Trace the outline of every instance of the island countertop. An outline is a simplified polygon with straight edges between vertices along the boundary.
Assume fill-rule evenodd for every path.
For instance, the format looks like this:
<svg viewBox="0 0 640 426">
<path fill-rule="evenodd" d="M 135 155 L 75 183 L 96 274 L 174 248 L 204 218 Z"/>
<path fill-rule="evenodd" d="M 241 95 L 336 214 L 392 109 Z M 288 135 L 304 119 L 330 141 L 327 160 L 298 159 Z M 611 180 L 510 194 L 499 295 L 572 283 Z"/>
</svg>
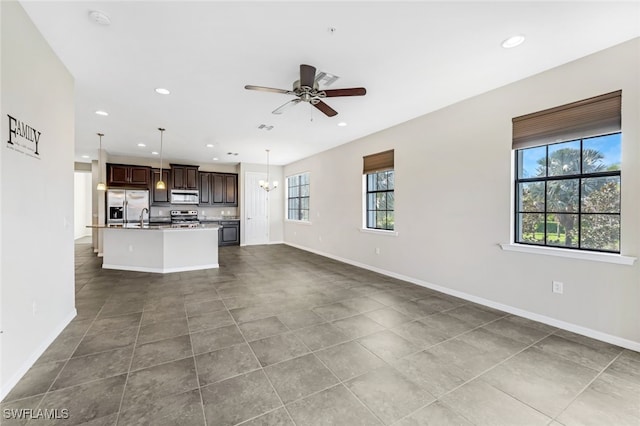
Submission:
<svg viewBox="0 0 640 426">
<path fill-rule="evenodd" d="M 88 225 L 87 228 L 106 229 L 144 230 L 180 231 L 203 230 L 209 230 L 216 231 L 221 227 L 217 224 L 210 223 L 188 224 L 161 224 L 155 225 L 145 224 L 141 225 L 138 223 L 129 223 L 125 224 L 118 224 L 96 225 Z"/>
</svg>

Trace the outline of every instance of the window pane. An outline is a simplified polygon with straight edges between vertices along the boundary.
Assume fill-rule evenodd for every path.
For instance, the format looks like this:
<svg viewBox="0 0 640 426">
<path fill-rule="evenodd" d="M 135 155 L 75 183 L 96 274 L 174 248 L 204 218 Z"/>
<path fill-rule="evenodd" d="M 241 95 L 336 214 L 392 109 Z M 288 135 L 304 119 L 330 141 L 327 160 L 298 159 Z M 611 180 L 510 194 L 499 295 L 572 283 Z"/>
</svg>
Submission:
<svg viewBox="0 0 640 426">
<path fill-rule="evenodd" d="M 296 185 L 297 176 L 292 176 L 287 178 L 287 183 L 289 187 Z"/>
<path fill-rule="evenodd" d="M 395 210 L 394 199 L 394 192 L 388 192 L 387 195 L 387 209 L 391 211 Z"/>
<path fill-rule="evenodd" d="M 376 174 L 376 184 L 377 190 L 386 190 L 387 188 L 387 177 L 386 173 L 382 172 Z"/>
<path fill-rule="evenodd" d="M 544 244 L 544 214 L 534 213 L 524 213 L 519 215 L 517 242 L 521 242 L 537 244 Z"/>
<path fill-rule="evenodd" d="M 295 198 L 296 199 L 290 199 L 289 201 L 290 205 L 289 203 L 291 209 L 295 209 L 295 210 L 299 209 L 299 199 Z"/>
<path fill-rule="evenodd" d="M 387 208 L 386 197 L 386 193 L 377 193 L 376 196 L 376 210 L 386 210 Z"/>
<path fill-rule="evenodd" d="M 309 183 L 309 174 L 307 173 L 300 175 L 300 184 L 303 185 L 308 185 Z"/>
<path fill-rule="evenodd" d="M 546 146 L 540 146 L 542 147 L 537 147 L 520 150 L 517 151 L 518 178 L 522 178 L 541 177 L 546 176 Z"/>
<path fill-rule="evenodd" d="M 386 212 L 384 211 L 379 211 L 377 212 L 376 213 L 376 222 L 375 227 L 381 229 L 385 229 L 386 227 Z"/>
<path fill-rule="evenodd" d="M 375 210 L 376 206 L 376 202 L 375 204 L 376 198 L 376 194 L 374 193 L 369 193 L 367 196 L 367 210 Z"/>
<path fill-rule="evenodd" d="M 569 247 L 578 247 L 578 231 L 578 214 L 549 214 L 547 217 L 547 244 L 549 245 Z"/>
<path fill-rule="evenodd" d="M 300 188 L 299 186 L 295 186 L 295 187 L 290 188 L 290 197 L 298 197 L 300 192 Z"/>
<path fill-rule="evenodd" d="M 376 220 L 375 222 L 376 216 L 376 212 L 372 210 L 367 212 L 367 227 L 370 228 L 375 228 Z"/>
<path fill-rule="evenodd" d="M 395 229 L 394 228 L 394 212 L 392 211 L 388 211 L 387 214 L 387 225 L 386 229 L 391 230 Z"/>
<path fill-rule="evenodd" d="M 295 215 L 293 210 L 288 210 L 288 216 L 287 216 L 289 220 L 293 220 L 295 219 Z"/>
<path fill-rule="evenodd" d="M 545 182 L 530 182 L 528 183 L 522 183 L 518 185 L 518 210 L 524 212 L 544 212 L 545 204 L 544 205 L 545 189 Z"/>
<path fill-rule="evenodd" d="M 394 171 L 393 170 L 386 172 L 387 174 L 387 187 L 389 190 L 393 190 L 394 188 L 395 182 L 394 184 L 395 176 Z"/>
<path fill-rule="evenodd" d="M 300 208 L 303 209 L 309 209 L 309 198 L 300 198 Z"/>
<path fill-rule="evenodd" d="M 309 221 L 309 210 L 301 210 L 302 220 Z"/>
<path fill-rule="evenodd" d="M 367 177 L 367 191 L 373 191 L 377 190 L 376 179 L 376 174 L 368 174 Z"/>
<path fill-rule="evenodd" d="M 571 141 L 569 142 L 561 143 L 550 145 L 548 147 L 548 176 L 554 176 L 571 175 L 580 173 L 580 141 Z"/>
<path fill-rule="evenodd" d="M 300 187 L 300 195 L 303 196 L 307 196 L 307 198 L 310 194 L 309 193 L 309 185 L 304 185 Z"/>
<path fill-rule="evenodd" d="M 620 176 L 609 176 L 611 177 L 589 178 L 582 179 L 582 197 L 581 201 L 582 205 L 582 212 L 591 213 L 620 213 Z"/>
<path fill-rule="evenodd" d="M 583 173 L 590 173 L 602 171 L 607 171 L 620 170 L 621 154 L 621 133 L 603 136 L 583 140 L 583 156 L 582 160 L 583 168 Z"/>
<path fill-rule="evenodd" d="M 578 179 L 567 179 L 563 180 L 551 181 L 547 182 L 547 210 L 550 212 L 577 212 L 578 208 Z"/>
<path fill-rule="evenodd" d="M 593 215 L 589 214 L 582 216 L 581 231 L 581 247 L 584 248 L 619 252 L 620 248 L 620 215 Z"/>
</svg>

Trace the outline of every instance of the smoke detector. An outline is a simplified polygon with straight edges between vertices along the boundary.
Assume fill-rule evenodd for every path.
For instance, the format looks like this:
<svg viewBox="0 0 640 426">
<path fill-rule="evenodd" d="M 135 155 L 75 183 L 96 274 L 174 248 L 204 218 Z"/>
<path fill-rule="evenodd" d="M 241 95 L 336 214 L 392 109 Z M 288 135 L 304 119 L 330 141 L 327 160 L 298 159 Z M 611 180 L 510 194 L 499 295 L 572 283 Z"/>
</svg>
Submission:
<svg viewBox="0 0 640 426">
<path fill-rule="evenodd" d="M 104 26 L 110 25 L 111 21 L 108 15 L 107 15 L 103 12 L 96 10 L 92 10 L 90 11 L 89 12 L 89 18 L 96 23 L 102 25 L 106 25 Z"/>
</svg>

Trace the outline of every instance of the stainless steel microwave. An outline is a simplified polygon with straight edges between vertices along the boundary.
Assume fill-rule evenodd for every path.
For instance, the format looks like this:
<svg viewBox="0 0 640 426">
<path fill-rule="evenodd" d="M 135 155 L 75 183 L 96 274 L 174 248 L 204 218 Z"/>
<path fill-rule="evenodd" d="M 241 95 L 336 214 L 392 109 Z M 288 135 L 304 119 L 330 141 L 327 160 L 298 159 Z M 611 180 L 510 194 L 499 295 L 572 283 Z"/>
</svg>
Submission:
<svg viewBox="0 0 640 426">
<path fill-rule="evenodd" d="M 199 190 L 171 190 L 171 204 L 199 204 Z"/>
</svg>

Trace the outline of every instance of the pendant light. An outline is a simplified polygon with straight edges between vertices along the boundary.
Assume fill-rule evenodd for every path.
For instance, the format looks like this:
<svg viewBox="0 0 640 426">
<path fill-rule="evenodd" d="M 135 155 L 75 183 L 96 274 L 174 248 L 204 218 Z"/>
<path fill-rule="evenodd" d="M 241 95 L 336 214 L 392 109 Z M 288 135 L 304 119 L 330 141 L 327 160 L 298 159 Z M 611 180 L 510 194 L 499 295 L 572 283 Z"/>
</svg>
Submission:
<svg viewBox="0 0 640 426">
<path fill-rule="evenodd" d="M 267 156 L 267 181 L 265 182 L 264 180 L 260 180 L 259 184 L 264 190 L 268 192 L 278 187 L 278 182 L 274 181 L 272 185 L 269 181 L 270 172 L 269 161 L 269 154 L 270 150 L 266 148 Z"/>
<path fill-rule="evenodd" d="M 105 191 L 106 189 L 106 185 L 103 180 L 102 177 L 102 159 L 101 161 L 102 153 L 102 137 L 105 135 L 102 133 L 96 133 L 99 137 L 99 177 L 99 181 L 96 187 L 96 190 L 101 191 Z"/>
<path fill-rule="evenodd" d="M 160 173 L 159 180 L 156 184 L 156 189 L 162 190 L 166 189 L 166 187 L 165 183 L 162 179 L 162 173 L 163 167 L 162 169 L 163 151 L 163 132 L 166 130 L 163 128 L 158 128 L 158 129 L 161 133 L 161 138 L 160 159 Z"/>
</svg>

